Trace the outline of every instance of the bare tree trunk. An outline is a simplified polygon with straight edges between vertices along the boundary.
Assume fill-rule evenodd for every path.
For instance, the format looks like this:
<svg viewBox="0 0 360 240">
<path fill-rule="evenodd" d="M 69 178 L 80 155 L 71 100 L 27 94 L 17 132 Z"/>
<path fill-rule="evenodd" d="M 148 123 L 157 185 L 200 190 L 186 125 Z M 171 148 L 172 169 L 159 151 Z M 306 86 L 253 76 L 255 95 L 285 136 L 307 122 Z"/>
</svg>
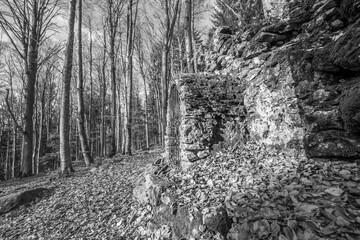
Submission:
<svg viewBox="0 0 360 240">
<path fill-rule="evenodd" d="M 178 39 L 179 59 L 180 68 L 180 72 L 182 73 L 184 72 L 183 65 L 183 54 L 182 43 L 181 38 L 179 35 Z"/>
<path fill-rule="evenodd" d="M 25 105 L 24 124 L 24 128 L 20 127 L 20 124 L 16 124 L 23 136 L 23 141 L 24 151 L 22 151 L 21 166 L 20 173 L 23 178 L 32 174 L 33 148 L 33 117 L 35 97 L 35 85 L 37 77 L 38 65 L 42 63 L 38 61 L 38 50 L 40 45 L 45 41 L 48 36 L 45 31 L 51 26 L 52 20 L 59 10 L 56 10 L 58 1 L 36 1 L 24 0 L 22 1 L 2 1 L 0 15 L 1 19 L 0 24 L 2 31 L 6 34 L 16 53 L 20 56 L 24 63 L 25 75 Z"/>
<path fill-rule="evenodd" d="M 119 96 L 118 100 L 118 104 L 117 117 L 118 117 L 117 122 L 117 145 L 116 143 L 117 148 L 117 152 L 121 152 L 122 134 L 121 133 L 122 129 L 121 124 L 121 117 L 122 113 L 120 100 L 121 88 L 121 82 L 119 82 L 118 87 L 118 96 Z"/>
<path fill-rule="evenodd" d="M 100 155 L 103 156 L 104 156 L 105 152 L 105 87 L 105 80 L 103 80 L 103 76 L 101 71 L 100 80 L 101 88 L 100 92 L 101 100 L 101 116 L 100 129 L 99 134 L 100 132 Z"/>
<path fill-rule="evenodd" d="M 149 148 L 149 128 L 148 109 L 148 98 L 147 89 L 146 74 L 144 68 L 144 60 L 145 62 L 144 56 L 141 36 L 139 30 L 139 34 L 137 44 L 138 59 L 140 71 L 141 76 L 143 80 L 144 90 L 144 96 L 145 104 L 144 102 L 145 118 L 145 134 L 146 148 Z"/>
<path fill-rule="evenodd" d="M 29 51 L 27 64 L 25 64 L 26 82 L 26 90 L 25 117 L 24 142 L 24 149 L 22 159 L 21 172 L 21 176 L 24 177 L 31 175 L 32 171 L 33 144 L 33 115 L 35 96 L 35 86 L 37 73 L 38 51 L 38 44 L 39 36 L 37 32 L 38 24 L 37 1 L 33 1 L 33 18 L 31 26 L 31 36 L 29 40 Z"/>
<path fill-rule="evenodd" d="M 111 69 L 111 127 L 111 147 L 110 154 L 113 155 L 116 153 L 116 128 L 117 112 L 117 108 L 116 103 L 117 103 L 116 72 L 116 67 L 115 46 L 115 42 L 118 31 L 117 29 L 120 17 L 120 8 L 123 3 L 118 1 L 115 5 L 113 0 L 107 0 L 108 6 L 108 15 L 109 35 L 110 51 L 109 53 Z"/>
<path fill-rule="evenodd" d="M 69 129 L 70 114 L 70 92 L 71 82 L 72 68 L 73 56 L 74 34 L 75 15 L 76 9 L 76 0 L 69 0 L 70 9 L 68 26 L 69 24 L 69 31 L 65 53 L 65 59 L 63 71 L 63 88 L 61 105 L 60 118 L 60 168 L 61 174 L 69 174 L 69 170 L 72 171 L 71 167 L 70 150 L 70 138 L 69 134 L 70 128 Z"/>
<path fill-rule="evenodd" d="M 192 22 L 192 0 L 185 0 L 185 41 L 187 57 L 187 64 L 188 72 L 190 73 L 194 73 L 195 71 L 194 66 L 194 62 L 193 58 L 194 56 L 193 51 L 192 32 L 191 24 Z"/>
<path fill-rule="evenodd" d="M 132 144 L 132 106 L 133 84 L 133 68 L 132 70 L 133 64 L 132 54 L 133 52 L 133 28 L 134 30 L 133 21 L 133 0 L 129 0 L 128 10 L 127 23 L 127 60 L 126 79 L 128 87 L 128 91 L 127 102 L 128 107 L 126 129 L 126 146 L 125 148 L 126 154 L 130 155 L 132 154 L 131 150 Z"/>
<path fill-rule="evenodd" d="M 166 134 L 167 112 L 168 89 L 169 79 L 169 54 L 172 41 L 173 37 L 174 28 L 176 21 L 179 8 L 180 0 L 177 0 L 172 18 L 170 20 L 170 12 L 169 1 L 167 0 L 165 1 L 166 23 L 166 31 L 165 40 L 162 49 L 162 74 L 161 78 L 162 86 L 162 137 L 162 142 L 164 145 L 164 139 Z"/>
<path fill-rule="evenodd" d="M 15 178 L 15 169 L 16 153 L 16 144 L 17 136 L 16 138 L 17 133 L 17 129 L 14 125 L 13 130 L 13 144 L 12 159 L 11 174 L 11 178 Z"/>
<path fill-rule="evenodd" d="M 44 105 L 42 101 L 41 104 L 40 121 L 39 125 L 38 134 L 38 144 L 36 158 L 36 173 L 39 173 L 39 161 L 41 152 L 42 142 L 43 127 L 44 119 Z"/>
<path fill-rule="evenodd" d="M 8 131 L 7 141 L 6 152 L 5 161 L 4 172 L 4 176 L 5 180 L 8 180 L 8 164 L 10 160 L 11 149 L 10 144 L 11 134 L 10 136 L 10 131 Z M 10 124 L 10 121 L 9 122 Z"/>
<path fill-rule="evenodd" d="M 32 174 L 37 174 L 36 170 L 37 162 L 38 143 L 39 141 L 39 111 L 38 100 L 38 96 L 36 93 L 35 99 L 35 106 L 34 104 L 35 110 L 34 117 L 35 121 L 33 127 L 33 147 L 32 166 Z M 37 81 L 36 84 L 36 92 L 39 90 L 39 85 Z"/>
<path fill-rule="evenodd" d="M 85 121 L 84 98 L 83 75 L 83 71 L 82 48 L 82 0 L 79 0 L 78 7 L 78 63 L 79 67 L 78 72 L 77 92 L 78 100 L 78 127 L 80 142 L 81 147 L 84 160 L 87 167 L 94 162 L 90 153 L 85 127 Z"/>
<path fill-rule="evenodd" d="M 168 84 L 169 80 L 168 73 L 169 72 L 168 67 L 168 50 L 166 46 L 164 46 L 162 52 L 162 82 L 162 120 L 161 125 L 162 143 L 163 147 L 165 143 L 166 127 L 167 121 L 166 115 L 167 117 L 167 109 L 168 89 Z"/>
<path fill-rule="evenodd" d="M 93 80 L 92 76 L 93 72 L 93 50 L 92 31 L 92 26 L 91 19 L 90 15 L 88 19 L 89 21 L 89 27 L 88 25 L 89 31 L 89 68 L 90 88 L 90 99 L 89 112 L 88 131 L 89 143 L 89 147 L 90 155 L 94 154 L 93 153 L 93 143 L 92 139 L 93 133 L 92 135 L 93 111 Z"/>
<path fill-rule="evenodd" d="M 146 144 L 146 148 L 149 148 L 150 144 L 149 143 L 149 127 L 148 110 L 148 101 L 147 90 L 147 86 L 145 78 L 143 78 L 144 87 L 145 103 L 144 102 L 145 108 L 145 136 Z"/>
<path fill-rule="evenodd" d="M 40 107 L 41 108 L 39 120 L 38 139 L 38 143 L 36 157 L 36 165 L 35 167 L 36 171 L 34 172 L 39 173 L 39 161 L 41 152 L 42 144 L 43 127 L 44 123 L 45 107 L 45 96 L 46 86 L 46 82 L 44 81 L 43 85 L 43 89 L 41 94 Z M 47 72 L 46 74 L 46 78 L 48 77 Z"/>
<path fill-rule="evenodd" d="M 106 40 L 106 36 L 105 27 L 104 30 L 104 42 L 102 70 L 102 111 L 102 118 L 101 122 L 102 132 L 102 149 L 101 155 L 104 156 L 106 155 L 106 144 L 107 146 L 106 139 L 106 135 L 105 116 L 105 109 L 106 89 L 106 53 L 107 49 Z"/>
</svg>

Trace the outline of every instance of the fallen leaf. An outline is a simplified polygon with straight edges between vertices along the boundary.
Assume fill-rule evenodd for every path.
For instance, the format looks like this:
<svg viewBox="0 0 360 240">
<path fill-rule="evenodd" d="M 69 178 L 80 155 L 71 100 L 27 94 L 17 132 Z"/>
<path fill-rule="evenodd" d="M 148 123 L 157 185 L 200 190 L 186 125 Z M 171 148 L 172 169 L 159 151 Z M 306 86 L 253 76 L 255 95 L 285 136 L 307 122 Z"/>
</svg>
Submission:
<svg viewBox="0 0 360 240">
<path fill-rule="evenodd" d="M 336 219 L 336 224 L 340 226 L 346 226 L 350 225 L 350 222 L 346 220 L 341 216 L 338 216 Z"/>
<path fill-rule="evenodd" d="M 344 191 L 341 189 L 337 187 L 330 187 L 329 189 L 328 187 L 325 191 L 325 192 L 334 196 L 340 196 L 342 195 Z"/>
</svg>

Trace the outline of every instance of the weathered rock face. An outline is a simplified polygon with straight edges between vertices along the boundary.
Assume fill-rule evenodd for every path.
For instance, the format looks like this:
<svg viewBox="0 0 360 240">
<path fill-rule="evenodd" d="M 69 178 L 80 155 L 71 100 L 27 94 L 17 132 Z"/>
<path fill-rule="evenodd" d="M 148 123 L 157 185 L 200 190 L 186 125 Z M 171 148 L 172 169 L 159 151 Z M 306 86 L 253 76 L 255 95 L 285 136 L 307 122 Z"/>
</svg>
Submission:
<svg viewBox="0 0 360 240">
<path fill-rule="evenodd" d="M 330 158 L 355 159 L 360 157 L 360 89 L 360 1 L 313 0 L 311 1 L 289 1 L 285 4 L 278 0 L 278 8 L 270 1 L 262 1 L 272 4 L 273 14 L 281 16 L 283 20 L 271 25 L 254 25 L 246 27 L 240 32 L 232 32 L 229 28 L 218 29 L 212 51 L 206 55 L 207 71 L 218 75 L 212 77 L 190 75 L 179 79 L 176 86 L 179 94 L 179 106 L 181 119 L 178 123 L 179 128 L 178 156 L 186 162 L 190 162 L 206 156 L 218 146 L 226 148 L 229 137 L 235 135 L 235 139 L 250 140 L 266 147 L 280 151 L 288 155 L 301 157 L 305 155 L 311 158 Z M 221 138 L 215 138 L 217 132 L 222 132 Z M 232 129 L 235 134 L 229 133 L 226 129 Z M 227 89 L 226 94 L 221 95 L 223 89 Z"/>
<path fill-rule="evenodd" d="M 264 26 L 252 26 L 239 33 L 225 34 L 218 43 L 221 47 L 221 52 L 214 46 L 214 51 L 207 59 L 208 70 L 217 73 L 232 73 L 240 85 L 244 86 L 244 106 L 247 113 L 244 123 L 249 132 L 250 139 L 269 147 L 273 147 L 291 155 L 302 154 L 304 149 L 308 157 L 319 158 L 359 158 L 360 151 L 358 138 L 360 133 L 359 100 L 360 60 L 360 1 L 341 1 L 325 0 L 323 1 L 291 1 L 286 4 L 278 2 L 283 9 L 274 14 L 283 16 L 284 20 L 272 25 Z M 273 10 L 278 9 L 273 5 Z M 264 9 L 266 5 L 263 0 Z"/>
<path fill-rule="evenodd" d="M 172 183 L 164 180 L 158 176 L 163 166 L 158 166 L 151 164 L 146 167 L 146 169 L 138 178 L 135 185 L 136 185 L 133 190 L 133 199 L 141 204 L 149 204 L 153 206 L 159 205 L 160 201 L 160 197 L 164 190 L 168 188 Z"/>
</svg>

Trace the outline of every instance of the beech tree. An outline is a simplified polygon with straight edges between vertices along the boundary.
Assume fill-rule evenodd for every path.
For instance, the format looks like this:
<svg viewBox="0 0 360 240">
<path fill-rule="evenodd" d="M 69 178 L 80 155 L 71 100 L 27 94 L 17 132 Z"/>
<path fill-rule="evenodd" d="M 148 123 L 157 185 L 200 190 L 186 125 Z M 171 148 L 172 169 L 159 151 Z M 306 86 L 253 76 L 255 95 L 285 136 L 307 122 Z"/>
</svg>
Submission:
<svg viewBox="0 0 360 240">
<path fill-rule="evenodd" d="M 169 82 L 169 56 L 172 42 L 173 38 L 174 29 L 177 17 L 179 10 L 180 0 L 176 1 L 173 11 L 171 9 L 171 0 L 165 0 L 165 15 L 166 13 L 165 21 L 165 35 L 163 40 L 162 51 L 162 67 L 161 67 L 162 97 L 162 141 L 164 145 L 164 138 L 166 133 L 167 111 L 167 106 Z"/>
<path fill-rule="evenodd" d="M 83 73 L 82 40 L 82 0 L 79 0 L 78 3 L 78 80 L 77 84 L 78 116 L 78 125 L 80 142 L 83 156 L 86 166 L 90 166 L 89 165 L 94 162 L 94 161 L 91 155 L 86 134 L 85 125 L 84 99 L 83 77 Z"/>
<path fill-rule="evenodd" d="M 195 71 L 194 55 L 193 46 L 193 36 L 192 25 L 192 0 L 185 0 L 185 38 L 186 46 L 187 60 L 188 72 L 190 73 L 194 73 Z"/>
<path fill-rule="evenodd" d="M 9 39 L 17 53 L 22 59 L 24 64 L 26 80 L 25 87 L 25 107 L 24 120 L 25 124 L 24 128 L 17 123 L 23 135 L 23 140 L 24 148 L 21 167 L 21 175 L 25 177 L 32 174 L 33 149 L 33 120 L 35 93 L 35 87 L 38 68 L 41 62 L 38 57 L 39 48 L 49 36 L 48 31 L 53 24 L 53 18 L 57 15 L 58 9 L 58 0 L 40 0 L 34 1 L 28 0 L 20 1 L 0 0 L 0 5 L 2 9 L 0 12 L 0 26 Z M 48 56 L 41 61 L 48 60 Z"/>
<path fill-rule="evenodd" d="M 139 0 L 136 1 L 135 6 L 135 13 L 133 9 L 134 5 L 133 0 L 129 0 L 127 14 L 127 27 L 126 48 L 126 52 L 127 56 L 126 59 L 126 84 L 127 88 L 126 99 L 126 116 L 124 124 L 125 132 L 125 149 L 122 151 L 131 156 L 132 152 L 132 120 L 133 111 L 132 107 L 133 101 L 133 63 L 134 41 L 134 36 L 138 10 L 138 6 Z"/>
<path fill-rule="evenodd" d="M 60 170 L 61 174 L 69 174 L 69 171 L 73 171 L 71 164 L 70 147 L 70 128 L 69 124 L 70 120 L 70 91 L 72 72 L 73 57 L 74 37 L 75 14 L 76 12 L 76 0 L 69 0 L 69 7 L 70 5 L 69 13 L 69 17 L 68 24 L 69 30 L 65 52 L 65 58 L 62 75 L 62 83 L 63 85 L 60 116 Z"/>
<path fill-rule="evenodd" d="M 144 92 L 144 108 L 145 114 L 144 112 L 145 122 L 145 141 L 146 147 L 148 150 L 150 141 L 149 132 L 149 119 L 148 114 L 149 116 L 148 109 L 148 101 L 147 80 L 147 75 L 145 71 L 145 65 L 144 67 L 146 60 L 144 54 L 144 47 L 143 40 L 141 36 L 140 30 L 139 29 L 137 36 L 136 46 L 137 58 L 139 66 L 139 71 L 141 76 L 143 80 Z"/>
<path fill-rule="evenodd" d="M 107 21 L 109 37 L 109 53 L 111 69 L 111 128 L 111 155 L 115 154 L 117 148 L 116 145 L 116 130 L 117 100 L 117 92 L 116 65 L 116 58 L 115 54 L 116 40 L 119 30 L 118 28 L 120 20 L 122 9 L 124 5 L 124 0 L 117 1 L 111 0 L 107 0 Z"/>
</svg>

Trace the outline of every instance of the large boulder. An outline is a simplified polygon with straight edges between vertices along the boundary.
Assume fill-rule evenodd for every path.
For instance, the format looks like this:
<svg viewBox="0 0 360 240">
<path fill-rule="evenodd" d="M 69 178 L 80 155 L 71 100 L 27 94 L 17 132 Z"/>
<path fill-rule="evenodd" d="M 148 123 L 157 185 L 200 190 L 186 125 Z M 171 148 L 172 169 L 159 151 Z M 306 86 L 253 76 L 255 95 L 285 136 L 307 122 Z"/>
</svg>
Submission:
<svg viewBox="0 0 360 240">
<path fill-rule="evenodd" d="M 335 130 L 328 130 L 326 131 L 322 131 L 318 133 L 310 133 L 305 135 L 304 142 L 306 152 L 309 157 L 316 158 L 358 158 L 360 151 L 360 139 L 354 136 L 343 131 Z"/>
<path fill-rule="evenodd" d="M 151 164 L 146 167 L 146 169 L 138 178 L 135 185 L 136 185 L 133 191 L 133 199 L 141 204 L 149 204 L 153 206 L 159 205 L 160 201 L 161 193 L 163 193 L 167 188 L 173 184 L 170 182 L 163 179 L 159 176 L 157 174 L 163 166 L 156 166 Z"/>
<path fill-rule="evenodd" d="M 228 233 L 232 223 L 230 219 L 227 214 L 226 210 L 223 206 L 219 206 L 202 209 L 202 210 L 194 206 L 184 206 L 177 208 L 176 202 L 171 202 L 167 204 L 162 204 L 155 208 L 154 215 L 154 220 L 158 226 L 167 225 L 172 228 L 173 234 L 174 239 L 198 239 L 204 233 L 206 229 L 210 230 L 216 233 L 219 233 L 225 237 Z"/>
<path fill-rule="evenodd" d="M 16 193 L 14 193 L 4 196 L 0 198 L 0 215 L 8 212 L 12 210 L 21 205 L 27 204 L 28 203 L 36 199 L 36 198 L 40 198 L 43 193 L 48 189 L 45 188 L 34 188 L 36 189 L 27 190 Z"/>
<path fill-rule="evenodd" d="M 215 207 L 205 209 L 209 211 L 203 214 L 203 222 L 206 227 L 211 230 L 215 232 L 219 232 L 221 234 L 225 237 L 229 231 L 229 230 L 231 226 L 231 221 L 224 206 L 220 205 Z"/>
</svg>

